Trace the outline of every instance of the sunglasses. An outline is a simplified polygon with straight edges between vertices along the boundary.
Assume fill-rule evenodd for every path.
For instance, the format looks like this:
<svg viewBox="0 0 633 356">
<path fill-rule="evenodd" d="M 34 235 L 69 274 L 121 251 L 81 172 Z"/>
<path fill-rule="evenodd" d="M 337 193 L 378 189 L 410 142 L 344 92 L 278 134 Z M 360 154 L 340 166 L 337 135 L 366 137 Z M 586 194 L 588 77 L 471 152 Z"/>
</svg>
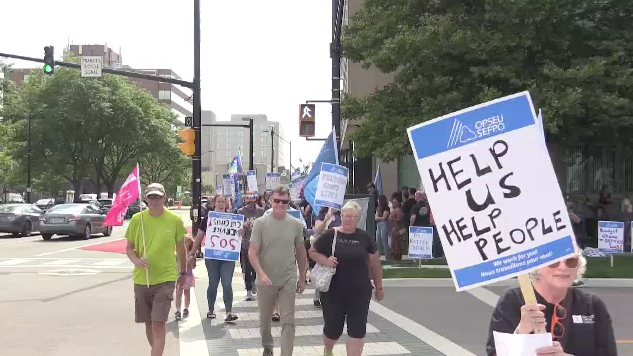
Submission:
<svg viewBox="0 0 633 356">
<path fill-rule="evenodd" d="M 559 304 L 555 304 L 552 319 L 551 327 L 550 332 L 553 338 L 560 339 L 564 336 L 565 332 L 565 328 L 561 321 L 566 318 L 566 310 L 563 306 Z"/>
<path fill-rule="evenodd" d="M 579 264 L 579 258 L 575 257 L 571 257 L 573 258 L 569 258 L 563 261 L 568 268 L 576 268 Z M 549 265 L 548 267 L 551 268 L 558 268 L 560 264 L 560 261 Z"/>
<path fill-rule="evenodd" d="M 278 204 L 282 204 L 286 205 L 289 204 L 290 200 L 284 199 L 272 199 L 274 203 Z"/>
</svg>

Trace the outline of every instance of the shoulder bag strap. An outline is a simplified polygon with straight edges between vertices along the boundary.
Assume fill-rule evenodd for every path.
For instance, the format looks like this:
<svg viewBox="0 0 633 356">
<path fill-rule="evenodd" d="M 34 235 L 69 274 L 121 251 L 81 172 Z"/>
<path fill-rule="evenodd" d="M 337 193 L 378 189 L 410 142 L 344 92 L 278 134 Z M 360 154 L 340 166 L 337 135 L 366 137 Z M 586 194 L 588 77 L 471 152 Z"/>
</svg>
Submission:
<svg viewBox="0 0 633 356">
<path fill-rule="evenodd" d="M 338 230 L 337 228 L 334 228 L 334 234 L 331 248 L 332 254 L 330 255 L 334 256 L 336 246 L 336 242 L 337 238 Z"/>
</svg>

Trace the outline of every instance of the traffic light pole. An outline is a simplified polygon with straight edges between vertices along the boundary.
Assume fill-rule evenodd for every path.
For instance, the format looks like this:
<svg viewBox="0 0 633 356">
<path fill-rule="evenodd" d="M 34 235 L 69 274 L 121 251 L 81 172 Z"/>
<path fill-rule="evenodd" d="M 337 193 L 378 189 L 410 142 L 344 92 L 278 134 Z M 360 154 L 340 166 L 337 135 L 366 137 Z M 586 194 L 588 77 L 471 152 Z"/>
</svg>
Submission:
<svg viewBox="0 0 633 356">
<path fill-rule="evenodd" d="M 275 136 L 274 130 L 274 126 L 272 126 L 270 127 L 271 139 L 271 173 L 274 173 L 274 134 Z"/>
<path fill-rule="evenodd" d="M 343 12 L 345 4 L 343 0 L 332 0 L 332 41 L 330 45 L 330 56 L 332 60 L 332 97 L 331 101 L 332 111 L 332 125 L 335 129 L 337 137 L 337 150 L 340 154 L 341 141 L 340 143 L 341 127 L 341 115 L 340 108 L 341 96 L 340 94 L 341 90 L 340 86 L 342 50 L 341 45 L 341 34 L 343 18 Z"/>
<path fill-rule="evenodd" d="M 201 89 L 200 85 L 201 71 L 201 67 L 200 58 L 201 54 L 200 11 L 200 0 L 194 0 L 194 66 L 193 89 L 193 126 L 195 138 L 195 150 L 192 159 L 192 213 L 195 226 L 199 218 L 202 214 L 201 208 L 201 195 L 202 191 L 201 172 Z"/>
</svg>

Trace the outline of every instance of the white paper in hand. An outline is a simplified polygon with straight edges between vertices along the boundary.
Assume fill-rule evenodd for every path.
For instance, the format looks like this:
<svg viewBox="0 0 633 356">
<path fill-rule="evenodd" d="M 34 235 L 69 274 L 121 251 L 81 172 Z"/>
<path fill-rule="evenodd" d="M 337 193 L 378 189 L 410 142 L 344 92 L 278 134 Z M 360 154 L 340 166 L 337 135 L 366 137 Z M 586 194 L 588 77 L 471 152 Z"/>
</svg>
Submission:
<svg viewBox="0 0 633 356">
<path fill-rule="evenodd" d="M 511 334 L 496 332 L 493 333 L 495 343 L 496 353 L 497 356 L 535 356 L 536 350 L 543 347 L 552 346 L 553 342 L 552 341 L 551 334 L 547 333 L 543 334 Z"/>
</svg>

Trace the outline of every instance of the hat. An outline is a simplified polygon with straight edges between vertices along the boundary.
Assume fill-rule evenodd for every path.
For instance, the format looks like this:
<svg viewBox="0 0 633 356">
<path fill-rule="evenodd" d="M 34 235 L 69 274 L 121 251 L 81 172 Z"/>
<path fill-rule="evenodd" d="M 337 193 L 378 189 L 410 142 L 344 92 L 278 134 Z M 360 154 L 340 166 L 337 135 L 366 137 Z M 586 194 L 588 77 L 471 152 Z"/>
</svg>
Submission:
<svg viewBox="0 0 633 356">
<path fill-rule="evenodd" d="M 145 197 L 147 197 L 151 195 L 158 195 L 162 197 L 165 195 L 165 189 L 163 185 L 159 183 L 152 183 L 146 187 L 145 193 Z"/>
</svg>

